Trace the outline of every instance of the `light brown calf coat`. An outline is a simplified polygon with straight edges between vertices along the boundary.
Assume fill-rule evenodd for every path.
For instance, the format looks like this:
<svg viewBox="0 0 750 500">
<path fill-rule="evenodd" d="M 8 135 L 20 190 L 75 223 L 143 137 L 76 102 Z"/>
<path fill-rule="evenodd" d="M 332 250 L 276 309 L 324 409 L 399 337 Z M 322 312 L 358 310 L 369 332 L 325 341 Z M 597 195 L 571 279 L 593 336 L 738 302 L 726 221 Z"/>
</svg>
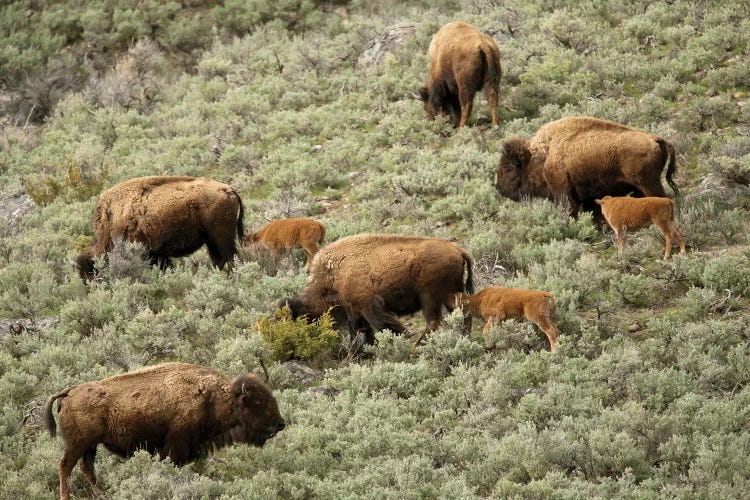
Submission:
<svg viewBox="0 0 750 500">
<path fill-rule="evenodd" d="M 675 204 L 672 199 L 659 197 L 634 198 L 628 197 L 616 197 L 606 196 L 601 199 L 594 200 L 601 206 L 603 215 L 616 234 L 618 252 L 622 252 L 625 242 L 625 234 L 628 229 L 634 229 L 646 227 L 655 224 L 663 234 L 666 240 L 664 256 L 665 259 L 670 257 L 674 237 L 678 241 L 681 253 L 685 253 L 685 247 L 682 235 L 675 223 Z"/>
<path fill-rule="evenodd" d="M 281 250 L 297 248 L 303 248 L 307 256 L 307 260 L 303 270 L 308 272 L 313 256 L 319 251 L 319 246 L 325 238 L 326 228 L 322 223 L 308 218 L 289 218 L 271 221 L 258 232 L 248 234 L 246 238 L 246 244 L 258 242 L 265 242 L 272 246 L 275 258 L 278 260 Z"/>
<path fill-rule="evenodd" d="M 544 291 L 519 289 L 499 287 L 489 287 L 473 295 L 459 293 L 455 294 L 456 307 L 461 307 L 466 313 L 465 325 L 468 331 L 471 327 L 471 317 L 481 318 L 485 323 L 483 334 L 485 341 L 485 348 L 490 349 L 494 347 L 489 343 L 488 332 L 496 322 L 508 319 L 520 319 L 525 318 L 534 323 L 545 333 L 549 341 L 551 351 L 555 353 L 559 331 L 557 327 L 551 320 L 549 316 L 555 312 L 555 302 L 551 293 Z"/>
</svg>

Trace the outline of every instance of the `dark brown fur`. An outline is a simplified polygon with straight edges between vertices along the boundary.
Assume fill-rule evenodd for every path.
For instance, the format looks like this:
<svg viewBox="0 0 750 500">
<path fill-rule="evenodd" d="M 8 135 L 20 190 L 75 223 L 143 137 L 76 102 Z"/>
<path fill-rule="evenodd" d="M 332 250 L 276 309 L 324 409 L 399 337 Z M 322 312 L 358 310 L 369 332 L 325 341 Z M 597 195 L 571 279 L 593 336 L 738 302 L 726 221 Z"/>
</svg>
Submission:
<svg viewBox="0 0 750 500">
<path fill-rule="evenodd" d="M 253 375 L 243 375 L 233 380 L 211 369 L 186 363 L 165 363 L 155 366 L 71 387 L 51 396 L 47 401 L 45 415 L 47 428 L 51 436 L 57 435 L 52 405 L 57 401 L 57 415 L 65 447 L 64 455 L 59 463 L 60 499 L 69 499 L 68 477 L 79 458 L 82 472 L 97 491 L 94 464 L 97 445 L 101 443 L 110 451 L 124 457 L 130 457 L 136 450 L 143 449 L 162 458 L 170 457 L 175 464 L 180 465 L 193 461 L 213 449 L 236 443 L 246 443 L 261 446 L 283 428 L 285 424 L 271 391 Z"/>
<path fill-rule="evenodd" d="M 306 315 L 310 318 L 317 318 L 332 307 L 343 309 L 342 314 L 351 333 L 364 329 L 370 342 L 372 332 L 387 328 L 400 334 L 405 328 L 396 316 L 414 313 L 421 309 L 427 322 L 425 333 L 436 329 L 442 319 L 442 307 L 452 311 L 454 307 L 453 293 L 473 290 L 472 258 L 463 248 L 450 241 L 432 238 L 384 234 L 363 234 L 344 238 L 328 245 L 319 251 L 313 260 L 307 286 L 298 297 L 282 300 L 279 306 L 288 305 L 294 317 Z M 464 270 L 468 274 L 464 283 Z"/>
<path fill-rule="evenodd" d="M 249 233 L 246 238 L 246 245 L 258 242 L 264 242 L 270 244 L 274 252 L 274 257 L 278 260 L 281 250 L 302 247 L 307 255 L 307 260 L 303 271 L 308 271 L 313 257 L 319 249 L 318 245 L 324 242 L 326 231 L 325 226 L 320 222 L 307 218 L 289 218 L 270 222 L 257 233 Z"/>
<path fill-rule="evenodd" d="M 123 239 L 142 243 L 147 248 L 151 262 L 163 268 L 168 267 L 170 258 L 189 255 L 205 244 L 213 264 L 220 268 L 232 259 L 236 251 L 236 241 L 244 239 L 243 220 L 244 211 L 240 197 L 231 186 L 210 179 L 179 176 L 152 176 L 132 179 L 112 187 L 101 194 L 97 202 L 93 217 L 94 244 L 75 259 L 74 264 L 83 279 L 91 279 L 94 275 L 94 257 L 104 254 L 110 250 L 115 239 Z"/>
<path fill-rule="evenodd" d="M 662 171 L 666 165 L 666 180 L 677 195 L 678 191 L 673 179 L 676 169 L 675 153 L 671 144 L 655 135 L 612 122 L 589 117 L 571 117 L 553 121 L 540 128 L 530 140 L 515 138 L 505 141 L 502 146 L 501 157 L 497 170 L 495 185 L 500 194 L 517 201 L 525 196 L 569 200 L 572 215 L 576 215 L 580 208 L 599 211 L 594 199 L 607 195 L 624 195 L 631 192 L 636 196 L 666 196 L 661 180 Z"/>
<path fill-rule="evenodd" d="M 437 114 L 450 115 L 456 127 L 462 127 L 467 124 L 471 114 L 475 95 L 483 87 L 490 107 L 493 127 L 498 123 L 497 109 L 500 79 L 502 74 L 499 49 L 491 37 L 462 22 L 451 22 L 442 27 L 433 37 L 429 49 L 431 60 L 428 79 L 426 85 L 420 89 L 419 98 L 423 101 L 427 114 L 432 120 Z"/>
</svg>

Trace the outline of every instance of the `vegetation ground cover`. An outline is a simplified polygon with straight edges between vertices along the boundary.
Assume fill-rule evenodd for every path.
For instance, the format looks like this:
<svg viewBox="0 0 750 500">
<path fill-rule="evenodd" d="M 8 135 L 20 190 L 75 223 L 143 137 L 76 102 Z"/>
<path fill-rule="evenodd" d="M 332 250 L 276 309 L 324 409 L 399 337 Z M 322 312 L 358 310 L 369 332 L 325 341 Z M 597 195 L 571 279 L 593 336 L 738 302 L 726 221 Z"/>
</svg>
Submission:
<svg viewBox="0 0 750 500">
<path fill-rule="evenodd" d="M 0 225 L 0 316 L 14 326 L 0 332 L 0 473 L 3 498 L 54 498 L 61 443 L 44 432 L 40 411 L 47 396 L 65 387 L 163 361 L 178 360 L 212 366 L 230 376 L 258 369 L 258 358 L 265 360 L 288 427 L 261 449 L 236 446 L 182 469 L 140 453 L 126 462 L 102 450 L 96 460 L 97 473 L 107 495 L 114 498 L 567 497 L 670 497 L 741 498 L 750 490 L 750 352 L 750 243 L 747 236 L 750 201 L 750 6 L 741 2 L 689 0 L 576 2 L 561 0 L 351 2 L 146 2 L 62 2 L 19 1 L 0 7 L 0 102 L 4 115 L 0 137 L 0 199 L 9 200 L 28 193 L 36 207 L 22 217 L 7 216 Z M 491 331 L 497 349 L 485 353 L 478 326 L 470 337 L 460 336 L 460 318 L 453 314 L 412 356 L 408 338 L 381 331 L 364 359 L 344 360 L 348 338 L 336 343 L 328 322 L 270 333 L 265 322 L 279 298 L 297 294 L 304 287 L 303 254 L 292 254 L 277 264 L 251 252 L 242 252 L 231 275 L 212 269 L 203 250 L 163 272 L 144 265 L 137 246 L 116 247 L 99 283 L 83 285 L 68 262 L 91 238 L 91 212 L 100 191 L 132 177 L 158 174 L 207 176 L 233 185 L 244 198 L 247 227 L 256 230 L 277 217 L 312 216 L 327 224 L 327 241 L 369 230 L 457 238 L 476 258 L 477 289 L 492 285 L 545 289 L 556 296 L 559 353 L 546 352 L 546 338 L 529 323 L 509 321 Z M 588 216 L 570 220 L 564 208 L 544 200 L 510 201 L 496 196 L 492 181 L 502 138 L 530 135 L 543 123 L 570 115 L 592 115 L 656 133 L 673 143 L 678 154 L 678 218 L 689 252 L 662 262 L 663 239 L 655 228 L 631 235 L 623 255 L 615 253 L 611 233 L 600 234 Z M 487 104 L 479 93 L 470 125 L 457 131 L 445 120 L 427 121 L 422 105 L 412 97 L 427 76 L 429 38 L 444 23 L 461 19 L 492 35 L 500 46 L 503 68 L 499 128 L 490 128 Z M 358 57 L 392 26 L 414 26 L 414 31 L 373 66 L 358 65 Z M 289 356 L 303 358 L 323 372 L 319 381 L 301 384 L 281 363 Z M 70 487 L 81 498 L 92 492 L 77 469 Z M 316 329 L 317 339 L 295 350 L 295 337 Z M 407 321 L 413 333 L 425 325 L 418 314 Z"/>
</svg>

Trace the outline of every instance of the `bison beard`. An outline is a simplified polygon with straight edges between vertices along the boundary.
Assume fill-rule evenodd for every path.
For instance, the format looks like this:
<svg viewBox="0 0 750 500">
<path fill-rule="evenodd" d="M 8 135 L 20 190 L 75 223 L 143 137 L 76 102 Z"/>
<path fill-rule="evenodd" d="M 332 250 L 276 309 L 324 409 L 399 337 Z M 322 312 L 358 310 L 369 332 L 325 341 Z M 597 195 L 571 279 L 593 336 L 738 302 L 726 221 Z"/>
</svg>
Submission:
<svg viewBox="0 0 750 500">
<path fill-rule="evenodd" d="M 127 458 L 140 448 L 164 458 L 168 457 L 179 466 L 204 456 L 214 449 L 236 443 L 247 443 L 260 446 L 286 426 L 279 412 L 277 403 L 270 390 L 253 375 L 243 375 L 232 380 L 211 369 L 184 363 L 166 363 L 140 370 L 68 388 L 50 397 L 47 402 L 45 416 L 47 427 L 51 437 L 57 433 L 52 408 L 56 400 L 58 417 L 65 447 L 65 453 L 59 464 L 60 498 L 69 499 L 68 477 L 79 458 L 82 471 L 95 490 L 94 460 L 98 443 L 114 453 Z"/>
</svg>

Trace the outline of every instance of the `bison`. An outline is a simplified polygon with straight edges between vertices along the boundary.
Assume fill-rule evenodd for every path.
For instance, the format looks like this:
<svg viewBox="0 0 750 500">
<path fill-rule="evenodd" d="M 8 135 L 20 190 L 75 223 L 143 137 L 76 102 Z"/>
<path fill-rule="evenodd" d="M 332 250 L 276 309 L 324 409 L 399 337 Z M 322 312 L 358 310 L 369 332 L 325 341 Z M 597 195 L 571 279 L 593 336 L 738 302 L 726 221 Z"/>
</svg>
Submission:
<svg viewBox="0 0 750 500">
<path fill-rule="evenodd" d="M 551 122 L 541 127 L 531 139 L 514 138 L 504 141 L 494 183 L 499 194 L 517 201 L 525 196 L 569 200 L 571 215 L 576 216 L 580 209 L 599 211 L 593 200 L 606 195 L 624 195 L 632 192 L 636 196 L 666 196 L 661 180 L 662 171 L 666 166 L 666 179 L 676 196 L 678 191 L 673 179 L 676 169 L 676 160 L 673 146 L 661 137 L 613 122 L 589 117 L 568 117 Z"/>
<path fill-rule="evenodd" d="M 360 234 L 335 241 L 319 251 L 313 260 L 307 285 L 299 296 L 280 301 L 279 306 L 289 306 L 293 319 L 304 315 L 313 320 L 333 307 L 338 321 L 345 321 L 352 335 L 361 329 L 365 331 L 366 341 L 371 343 L 373 332 L 387 328 L 400 334 L 405 328 L 396 316 L 414 313 L 422 309 L 426 322 L 426 328 L 415 343 L 420 343 L 423 336 L 437 327 L 441 321 L 443 305 L 450 311 L 454 309 L 453 293 L 467 291 L 472 294 L 473 286 L 472 270 L 473 259 L 465 249 L 450 241 L 433 238 L 386 234 Z M 464 271 L 467 277 L 464 283 Z"/>
<path fill-rule="evenodd" d="M 685 253 L 685 247 L 682 235 L 675 223 L 675 202 L 669 198 L 653 197 L 638 198 L 606 196 L 594 201 L 601 206 L 603 215 L 616 234 L 618 253 L 621 253 L 625 243 L 625 234 L 628 229 L 635 229 L 649 226 L 654 223 L 663 234 L 666 240 L 664 259 L 670 258 L 674 236 L 678 240 L 681 253 Z"/>
<path fill-rule="evenodd" d="M 556 312 L 555 303 L 552 294 L 545 291 L 517 289 L 493 286 L 486 288 L 472 296 L 460 292 L 455 295 L 455 306 L 465 311 L 467 325 L 470 330 L 472 317 L 478 317 L 486 322 L 482 333 L 485 340 L 485 346 L 488 350 L 493 348 L 489 340 L 488 332 L 495 322 L 510 319 L 520 319 L 525 318 L 536 324 L 546 335 L 549 341 L 551 352 L 555 352 L 559 333 L 557 326 L 551 321 L 550 316 Z"/>
<path fill-rule="evenodd" d="M 322 223 L 308 218 L 289 218 L 270 222 L 257 233 L 249 233 L 246 238 L 246 244 L 251 244 L 257 242 L 265 242 L 272 246 L 275 258 L 278 259 L 281 250 L 302 247 L 307 255 L 307 260 L 303 270 L 307 273 L 313 257 L 317 252 L 325 237 L 326 229 Z"/>
<path fill-rule="evenodd" d="M 109 451 L 126 458 L 141 448 L 162 458 L 169 457 L 177 466 L 193 461 L 213 450 L 234 443 L 248 443 L 259 447 L 285 427 L 276 401 L 268 387 L 255 376 L 248 374 L 231 379 L 209 368 L 185 363 L 164 363 L 158 365 L 71 387 L 48 397 L 45 414 L 47 428 L 52 438 L 57 434 L 52 406 L 57 400 L 57 415 L 64 443 L 64 454 L 59 463 L 60 499 L 70 499 L 68 477 L 79 458 L 81 471 L 94 489 L 98 491 L 94 470 L 94 460 L 98 444 L 103 444 Z"/>
<path fill-rule="evenodd" d="M 142 243 L 147 249 L 150 262 L 164 269 L 170 264 L 170 257 L 179 257 L 189 255 L 205 244 L 213 264 L 220 268 L 231 261 L 237 249 L 235 241 L 244 239 L 243 220 L 244 210 L 240 197 L 232 187 L 211 179 L 182 176 L 154 176 L 130 179 L 103 192 L 97 201 L 93 217 L 94 245 L 77 256 L 73 264 L 85 281 L 95 276 L 94 257 L 104 254 L 110 250 L 116 238 Z"/>
<path fill-rule="evenodd" d="M 451 22 L 442 27 L 434 36 L 428 49 L 431 61 L 427 83 L 421 88 L 417 97 L 423 101 L 425 109 L 430 119 L 434 119 L 437 114 L 450 115 L 456 127 L 464 127 L 470 118 L 475 94 L 483 87 L 489 104 L 492 120 L 492 126 L 496 126 L 498 122 L 497 110 L 500 79 L 502 74 L 499 49 L 492 38 L 464 22 Z"/>
</svg>

